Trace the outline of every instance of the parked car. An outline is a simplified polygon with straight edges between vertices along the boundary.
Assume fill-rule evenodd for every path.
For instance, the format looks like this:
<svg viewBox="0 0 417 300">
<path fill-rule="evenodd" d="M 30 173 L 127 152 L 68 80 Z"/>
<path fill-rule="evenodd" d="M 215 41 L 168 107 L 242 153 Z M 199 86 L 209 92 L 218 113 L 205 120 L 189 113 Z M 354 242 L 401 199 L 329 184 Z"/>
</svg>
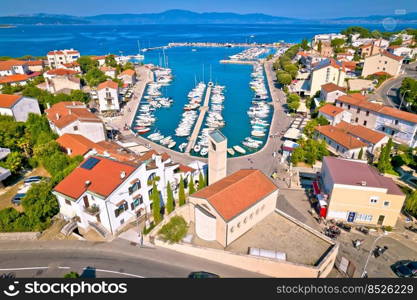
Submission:
<svg viewBox="0 0 417 300">
<path fill-rule="evenodd" d="M 18 193 L 12 198 L 11 202 L 15 205 L 20 205 L 22 200 L 26 195 L 25 193 Z"/>
<path fill-rule="evenodd" d="M 188 276 L 188 278 L 220 278 L 220 276 L 216 274 L 204 271 L 199 271 L 195 272 L 191 272 Z"/>
<path fill-rule="evenodd" d="M 402 260 L 404 261 L 399 261 L 392 265 L 391 268 L 395 274 L 399 277 L 408 278 L 413 277 L 417 277 L 417 263 L 416 261 Z"/>
<path fill-rule="evenodd" d="M 42 176 L 32 176 L 30 177 L 29 177 L 24 180 L 24 184 L 29 184 L 36 183 L 40 182 L 43 178 Z"/>
</svg>

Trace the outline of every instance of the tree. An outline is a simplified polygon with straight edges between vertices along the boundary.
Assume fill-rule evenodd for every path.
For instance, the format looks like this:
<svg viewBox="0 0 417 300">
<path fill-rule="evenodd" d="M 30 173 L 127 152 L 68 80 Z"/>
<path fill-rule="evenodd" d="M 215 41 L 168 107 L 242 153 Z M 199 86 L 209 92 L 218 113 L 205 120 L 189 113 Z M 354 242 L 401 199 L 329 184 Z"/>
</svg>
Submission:
<svg viewBox="0 0 417 300">
<path fill-rule="evenodd" d="M 186 222 L 183 217 L 179 216 L 175 216 L 171 218 L 171 219 L 167 224 L 163 225 L 161 229 L 159 230 L 158 234 L 161 235 L 162 239 L 169 242 L 170 243 L 177 243 L 181 241 L 185 236 L 188 230 L 188 226 Z"/>
<path fill-rule="evenodd" d="M 322 50 L 322 42 L 320 39 L 317 46 L 317 50 L 320 54 Z"/>
<path fill-rule="evenodd" d="M 1 164 L 7 169 L 9 169 L 12 174 L 16 174 L 23 168 L 24 164 L 24 159 L 22 153 L 18 152 L 11 152 L 7 157 L 4 163 Z"/>
<path fill-rule="evenodd" d="M 307 39 L 303 39 L 300 46 L 303 50 L 308 50 L 310 49 L 309 44 Z"/>
<path fill-rule="evenodd" d="M 287 105 L 290 110 L 296 112 L 300 105 L 300 102 L 298 101 L 292 101 L 294 102 L 289 102 Z"/>
<path fill-rule="evenodd" d="M 166 209 L 168 214 L 170 214 L 174 209 L 174 199 L 173 192 L 171 188 L 171 186 L 169 182 L 167 182 L 167 198 Z"/>
<path fill-rule="evenodd" d="M 196 189 L 200 190 L 202 189 L 206 186 L 205 183 L 205 179 L 202 173 L 200 171 L 199 175 L 198 184 L 198 188 Z"/>
<path fill-rule="evenodd" d="M 190 177 L 189 188 L 188 186 L 189 190 L 189 193 L 187 194 L 192 195 L 194 192 L 195 194 L 195 185 L 194 180 L 191 174 Z"/>
<path fill-rule="evenodd" d="M 185 196 L 184 181 L 182 176 L 180 177 L 179 190 L 179 206 L 183 206 L 185 203 Z"/>
<path fill-rule="evenodd" d="M 94 60 L 87 56 L 82 56 L 76 61 L 78 62 L 83 73 L 86 73 L 92 69 L 96 68 L 98 66 L 98 62 Z"/>
<path fill-rule="evenodd" d="M 277 74 L 277 79 L 280 84 L 286 86 L 284 85 L 288 85 L 290 84 L 292 80 L 292 76 L 288 73 L 284 72 L 286 73 L 283 73 Z"/>
<path fill-rule="evenodd" d="M 151 192 L 152 205 L 152 209 L 154 224 L 156 225 L 160 223 L 162 219 L 161 212 L 160 199 L 159 192 L 158 190 L 155 182 L 153 182 L 152 193 Z"/>
<path fill-rule="evenodd" d="M 80 275 L 76 272 L 71 271 L 71 272 L 68 273 L 64 275 L 64 278 L 80 278 Z"/>
<path fill-rule="evenodd" d="M 304 152 L 302 148 L 298 147 L 292 151 L 291 158 L 291 162 L 295 165 L 296 165 L 300 162 L 303 162 L 305 160 L 304 156 Z"/>
<path fill-rule="evenodd" d="M 411 214 L 415 216 L 417 216 L 417 192 L 415 189 L 412 193 L 407 196 L 405 203 L 405 210 L 409 212 Z"/>
<path fill-rule="evenodd" d="M 343 39 L 336 38 L 331 41 L 331 45 L 334 50 L 335 53 L 339 53 L 342 52 L 342 47 L 345 43 L 345 40 Z"/>
<path fill-rule="evenodd" d="M 385 146 L 382 147 L 380 156 L 378 162 L 377 166 L 378 170 L 382 173 L 385 173 L 391 170 L 392 170 L 391 160 L 390 157 L 393 145 L 392 138 L 390 138 L 388 142 Z"/>
<path fill-rule="evenodd" d="M 85 75 L 85 79 L 89 86 L 94 87 L 103 82 L 107 80 L 107 76 L 100 70 L 97 68 L 91 68 Z"/>
<path fill-rule="evenodd" d="M 106 56 L 105 60 L 105 64 L 110 67 L 114 67 L 114 69 L 118 65 L 115 59 L 115 56 L 113 55 L 109 55 L 107 56 Z"/>
<path fill-rule="evenodd" d="M 358 155 L 358 159 L 361 160 L 363 156 L 363 148 L 361 148 L 359 154 Z"/>
<path fill-rule="evenodd" d="M 297 75 L 298 71 L 298 67 L 295 65 L 290 63 L 285 65 L 284 65 L 283 69 L 288 73 L 291 75 L 292 79 L 295 79 Z"/>
</svg>

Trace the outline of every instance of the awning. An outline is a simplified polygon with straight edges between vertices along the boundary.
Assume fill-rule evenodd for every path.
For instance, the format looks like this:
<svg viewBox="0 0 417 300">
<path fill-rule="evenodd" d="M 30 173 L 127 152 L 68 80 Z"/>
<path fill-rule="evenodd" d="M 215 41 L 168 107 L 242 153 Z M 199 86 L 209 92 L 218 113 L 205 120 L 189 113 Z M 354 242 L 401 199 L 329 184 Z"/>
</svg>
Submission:
<svg viewBox="0 0 417 300">
<path fill-rule="evenodd" d="M 126 203 L 128 202 L 125 200 L 123 200 L 115 204 L 115 206 L 119 207 L 125 204 Z"/>
<path fill-rule="evenodd" d="M 313 190 L 315 195 L 319 195 L 321 193 L 318 182 L 317 181 L 313 181 Z"/>
</svg>

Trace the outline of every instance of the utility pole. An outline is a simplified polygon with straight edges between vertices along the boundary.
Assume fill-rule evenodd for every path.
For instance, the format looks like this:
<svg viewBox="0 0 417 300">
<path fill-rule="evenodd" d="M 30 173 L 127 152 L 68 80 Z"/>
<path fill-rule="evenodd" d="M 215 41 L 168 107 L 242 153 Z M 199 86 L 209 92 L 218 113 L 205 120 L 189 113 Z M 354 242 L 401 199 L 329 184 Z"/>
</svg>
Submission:
<svg viewBox="0 0 417 300">
<path fill-rule="evenodd" d="M 366 260 L 362 275 L 361 274 L 361 278 L 363 278 L 367 277 L 367 273 L 366 269 L 369 262 L 369 260 L 371 256 L 375 245 L 377 241 L 383 237 L 388 235 L 388 232 L 385 231 L 375 239 L 372 245 L 368 254 L 367 260 Z"/>
</svg>

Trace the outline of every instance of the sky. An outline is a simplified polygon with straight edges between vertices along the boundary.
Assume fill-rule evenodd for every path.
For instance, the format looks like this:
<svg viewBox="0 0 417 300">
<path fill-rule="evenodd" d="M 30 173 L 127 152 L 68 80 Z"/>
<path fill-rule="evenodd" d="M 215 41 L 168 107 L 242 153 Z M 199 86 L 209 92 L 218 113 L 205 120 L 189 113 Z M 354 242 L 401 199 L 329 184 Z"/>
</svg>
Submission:
<svg viewBox="0 0 417 300">
<path fill-rule="evenodd" d="M 10 15 L 39 13 L 66 14 L 81 16 L 114 13 L 148 13 L 161 12 L 170 9 L 181 9 L 199 12 L 217 12 L 252 13 L 263 13 L 276 16 L 303 18 L 328 18 L 360 16 L 366 16 L 376 14 L 394 14 L 396 10 L 404 10 L 408 12 L 417 12 L 417 0 L 297 0 L 293 1 L 289 0 L 177 0 L 63 0 L 0 0 L 0 15 Z"/>
</svg>

